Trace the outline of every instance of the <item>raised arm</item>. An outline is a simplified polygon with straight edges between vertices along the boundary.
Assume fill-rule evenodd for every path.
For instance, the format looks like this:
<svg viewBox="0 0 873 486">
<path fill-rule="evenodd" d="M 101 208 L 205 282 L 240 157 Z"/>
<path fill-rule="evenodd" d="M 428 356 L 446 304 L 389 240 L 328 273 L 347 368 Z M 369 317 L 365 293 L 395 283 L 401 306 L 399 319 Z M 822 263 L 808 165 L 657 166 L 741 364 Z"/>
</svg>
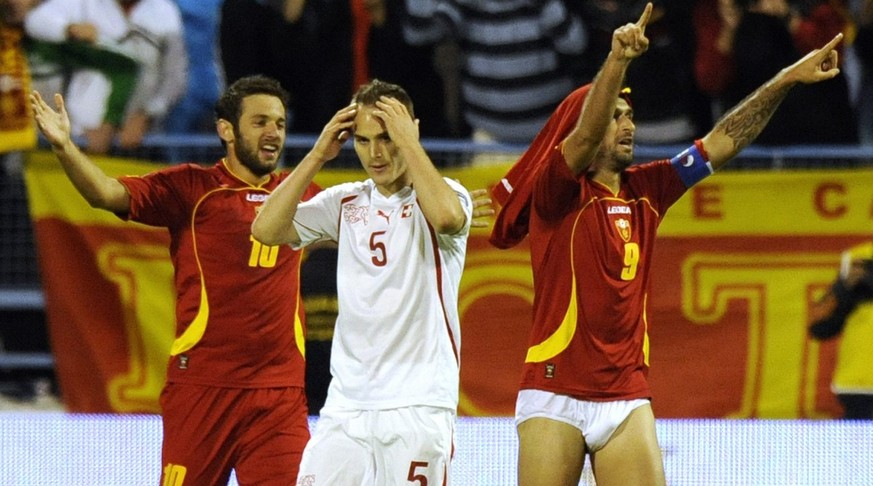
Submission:
<svg viewBox="0 0 873 486">
<path fill-rule="evenodd" d="M 648 49 L 649 42 L 644 32 L 652 11 L 652 4 L 648 3 L 637 23 L 630 23 L 616 29 L 613 34 L 611 50 L 592 84 L 591 90 L 584 102 L 580 116 L 574 129 L 563 142 L 563 153 L 569 167 L 576 174 L 585 171 L 593 161 L 615 111 L 616 104 L 629 63 Z"/>
<path fill-rule="evenodd" d="M 407 165 L 408 173 L 425 217 L 439 234 L 453 234 L 461 230 L 466 223 L 466 216 L 456 193 L 441 176 L 422 146 L 419 139 L 418 121 L 412 118 L 407 108 L 396 99 L 383 96 L 376 104 L 379 111 L 373 113 L 384 121 L 388 133 Z"/>
<path fill-rule="evenodd" d="M 252 224 L 252 237 L 267 245 L 298 244 L 300 239 L 293 222 L 300 201 L 306 189 L 320 169 L 328 162 L 338 155 L 343 143 L 349 138 L 349 131 L 352 127 L 356 110 L 353 104 L 338 111 L 324 128 L 315 144 L 291 174 L 285 179 L 267 199 Z"/>
<path fill-rule="evenodd" d="M 720 119 L 712 130 L 702 140 L 713 169 L 718 169 L 752 142 L 761 132 L 793 86 L 799 83 L 810 84 L 830 79 L 838 75 L 840 71 L 838 67 L 838 55 L 835 48 L 842 38 L 843 34 L 838 34 L 822 48 L 814 50 L 790 66 L 786 67 L 733 108 Z"/>
<path fill-rule="evenodd" d="M 79 149 L 72 140 L 69 116 L 66 111 L 63 97 L 59 94 L 55 95 L 56 112 L 45 102 L 36 90 L 29 95 L 35 119 L 40 130 L 51 145 L 65 172 L 75 187 L 92 207 L 108 210 L 117 213 L 127 213 L 130 208 L 130 197 L 124 185 L 116 179 L 108 176 Z"/>
</svg>

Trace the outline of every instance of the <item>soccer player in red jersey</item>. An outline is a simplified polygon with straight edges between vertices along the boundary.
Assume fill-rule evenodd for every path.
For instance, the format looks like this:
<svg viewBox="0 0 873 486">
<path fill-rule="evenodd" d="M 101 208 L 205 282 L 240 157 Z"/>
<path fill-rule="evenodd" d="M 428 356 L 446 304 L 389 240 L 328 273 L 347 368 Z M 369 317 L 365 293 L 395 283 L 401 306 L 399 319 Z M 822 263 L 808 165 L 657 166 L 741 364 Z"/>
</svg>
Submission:
<svg viewBox="0 0 873 486">
<path fill-rule="evenodd" d="M 302 452 L 309 437 L 307 404 L 304 389 L 304 316 L 299 290 L 300 253 L 287 246 L 266 246 L 252 238 L 250 229 L 258 208 L 288 174 L 275 172 L 285 143 L 287 94 L 276 80 L 255 76 L 241 79 L 229 87 L 216 104 L 216 129 L 227 155 L 210 168 L 188 163 L 161 169 L 141 177 L 108 178 L 72 141 L 69 121 L 61 95 L 55 95 L 56 112 L 34 91 L 31 98 L 36 120 L 75 187 L 93 207 L 108 210 L 125 219 L 167 228 L 171 237 L 170 253 L 175 270 L 177 336 L 171 348 L 166 383 L 160 398 L 163 422 L 162 485 L 226 485 L 233 468 L 241 484 L 294 485 Z M 320 189 L 311 183 L 302 197 L 307 200 Z"/>
<path fill-rule="evenodd" d="M 598 485 L 662 485 L 666 483 L 648 385 L 647 293 L 650 282 L 650 264 L 657 227 L 667 211 L 690 187 L 715 171 L 755 139 L 791 88 L 799 83 L 816 83 L 838 75 L 836 46 L 841 35 L 781 71 L 729 112 L 706 135 L 671 160 L 660 160 L 632 167 L 634 128 L 632 108 L 621 89 L 628 64 L 647 50 L 646 27 L 653 7 L 649 3 L 639 20 L 614 30 L 611 50 L 592 85 L 581 88 L 569 96 L 492 195 L 503 204 L 490 239 L 498 247 L 512 246 L 529 232 L 534 283 L 533 323 L 516 410 L 519 445 L 518 477 L 520 486 L 577 484 L 588 453 Z"/>
</svg>

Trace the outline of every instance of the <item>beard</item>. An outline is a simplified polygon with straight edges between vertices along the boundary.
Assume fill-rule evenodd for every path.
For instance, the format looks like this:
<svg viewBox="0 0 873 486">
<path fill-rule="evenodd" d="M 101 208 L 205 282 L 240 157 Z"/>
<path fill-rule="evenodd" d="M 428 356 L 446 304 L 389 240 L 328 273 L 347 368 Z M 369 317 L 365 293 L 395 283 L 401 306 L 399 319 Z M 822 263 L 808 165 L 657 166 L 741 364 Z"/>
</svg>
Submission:
<svg viewBox="0 0 873 486">
<path fill-rule="evenodd" d="M 622 171 L 626 169 L 632 165 L 634 161 L 633 153 L 627 153 L 623 152 L 621 153 L 613 152 L 612 160 L 612 164 L 616 172 Z"/>
<path fill-rule="evenodd" d="M 237 133 L 236 138 L 237 142 L 234 146 L 234 150 L 237 158 L 243 166 L 250 170 L 255 175 L 259 177 L 265 176 L 273 172 L 277 167 L 282 154 L 281 147 L 274 161 L 261 161 L 258 155 L 258 147 L 250 145 L 241 135 Z"/>
<path fill-rule="evenodd" d="M 602 169 L 608 170 L 615 173 L 621 172 L 629 167 L 633 164 L 634 160 L 633 152 L 628 153 L 627 151 L 619 150 L 620 146 L 606 147 L 601 145 L 595 158 L 595 162 L 589 167 L 589 172 Z"/>
</svg>

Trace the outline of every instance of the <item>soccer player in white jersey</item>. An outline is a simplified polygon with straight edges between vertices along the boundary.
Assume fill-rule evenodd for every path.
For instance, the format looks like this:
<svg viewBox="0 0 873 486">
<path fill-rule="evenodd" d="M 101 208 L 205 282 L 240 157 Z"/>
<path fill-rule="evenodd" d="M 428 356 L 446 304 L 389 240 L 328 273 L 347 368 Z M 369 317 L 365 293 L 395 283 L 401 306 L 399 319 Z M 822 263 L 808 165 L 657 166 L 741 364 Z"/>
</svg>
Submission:
<svg viewBox="0 0 873 486">
<path fill-rule="evenodd" d="M 355 94 L 352 105 L 342 109 L 328 122 L 315 144 L 288 179 L 271 194 L 253 223 L 252 236 L 268 245 L 288 243 L 297 248 L 328 239 L 338 244 L 337 282 L 339 310 L 331 352 L 332 379 L 316 431 L 305 449 L 297 484 L 311 486 L 346 484 L 363 485 L 418 484 L 422 486 L 450 484 L 450 467 L 459 383 L 460 334 L 457 297 L 473 210 L 470 194 L 459 183 L 441 176 L 420 144 L 418 125 L 409 96 L 401 87 L 374 79 Z M 305 188 L 324 165 L 337 156 L 342 145 L 350 136 L 369 180 L 330 187 L 308 201 L 298 204 Z"/>
</svg>

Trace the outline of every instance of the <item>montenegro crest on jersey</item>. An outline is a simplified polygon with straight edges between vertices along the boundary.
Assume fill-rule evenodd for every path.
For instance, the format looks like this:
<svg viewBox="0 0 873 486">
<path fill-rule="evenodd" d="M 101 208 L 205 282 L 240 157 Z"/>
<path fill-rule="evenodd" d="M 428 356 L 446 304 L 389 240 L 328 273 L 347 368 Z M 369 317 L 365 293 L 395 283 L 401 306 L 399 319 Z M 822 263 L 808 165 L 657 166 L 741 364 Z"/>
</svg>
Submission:
<svg viewBox="0 0 873 486">
<path fill-rule="evenodd" d="M 624 218 L 620 218 L 616 220 L 615 219 L 614 223 L 623 241 L 628 242 L 631 237 L 631 227 L 630 222 Z"/>
</svg>

